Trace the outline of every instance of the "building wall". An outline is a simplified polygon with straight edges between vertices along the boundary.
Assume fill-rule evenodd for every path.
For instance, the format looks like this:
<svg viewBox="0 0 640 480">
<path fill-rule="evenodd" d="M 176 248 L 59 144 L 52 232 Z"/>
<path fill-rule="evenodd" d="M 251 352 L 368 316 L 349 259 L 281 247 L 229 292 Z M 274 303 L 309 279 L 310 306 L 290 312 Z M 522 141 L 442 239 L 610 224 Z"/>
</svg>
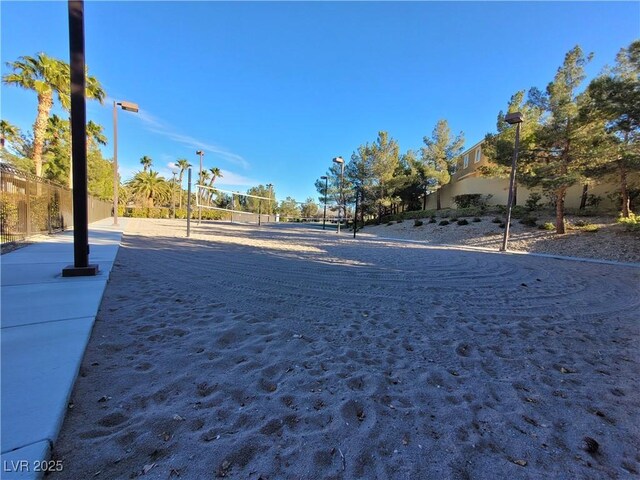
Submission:
<svg viewBox="0 0 640 480">
<path fill-rule="evenodd" d="M 453 177 L 450 183 L 441 188 L 441 208 L 456 208 L 453 198 L 458 195 L 472 194 L 493 195 L 488 201 L 488 205 L 506 205 L 508 201 L 508 194 L 509 178 L 495 178 L 481 177 L 477 173 L 457 181 Z M 613 204 L 607 195 L 619 191 L 616 176 L 612 176 L 589 188 L 588 193 L 601 197 L 602 200 L 598 209 L 604 211 L 617 210 L 619 206 Z M 566 208 L 579 208 L 582 194 L 582 185 L 574 185 L 568 189 L 565 202 Z M 517 195 L 517 205 L 524 205 L 528 199 L 530 194 L 535 191 L 542 194 L 540 189 L 530 189 L 518 184 Z M 432 193 L 427 198 L 426 209 L 436 209 L 436 194 Z M 629 177 L 629 184 L 636 187 L 640 186 L 640 175 L 636 174 Z M 544 196 L 539 203 L 543 204 L 549 201 Z"/>
</svg>

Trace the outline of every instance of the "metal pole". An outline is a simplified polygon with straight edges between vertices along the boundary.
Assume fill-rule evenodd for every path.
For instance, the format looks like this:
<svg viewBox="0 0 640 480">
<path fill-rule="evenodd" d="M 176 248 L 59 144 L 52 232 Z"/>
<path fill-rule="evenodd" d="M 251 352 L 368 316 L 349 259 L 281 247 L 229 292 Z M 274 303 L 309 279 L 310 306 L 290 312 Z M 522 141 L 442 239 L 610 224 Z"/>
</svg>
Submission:
<svg viewBox="0 0 640 480">
<path fill-rule="evenodd" d="M 517 123 L 516 129 L 515 146 L 511 169 L 509 188 L 508 204 L 507 209 L 507 217 L 502 245 L 499 251 L 506 251 L 508 242 L 512 208 L 514 188 L 516 168 L 519 146 L 520 123 Z"/>
<path fill-rule="evenodd" d="M 97 264 L 89 265 L 88 220 L 88 199 L 86 141 L 85 56 L 84 25 L 84 2 L 80 0 L 68 0 L 70 59 L 71 124 L 72 149 L 73 160 L 73 208 L 74 230 L 74 265 L 65 267 L 62 273 L 62 277 L 81 276 L 93 276 L 97 274 L 99 269 Z"/>
<path fill-rule="evenodd" d="M 337 233 L 340 234 L 341 220 L 342 211 L 343 195 L 343 185 L 344 167 L 344 163 L 341 163 L 341 170 L 340 191 L 339 199 L 338 212 L 338 220 Z"/>
<path fill-rule="evenodd" d="M 324 204 L 323 223 L 323 230 L 325 230 L 326 219 L 327 199 L 328 182 L 328 178 L 329 177 L 325 176 L 325 183 L 324 200 Z"/>
<path fill-rule="evenodd" d="M 356 193 L 355 206 L 354 219 L 353 227 L 354 229 L 353 236 L 354 240 L 356 238 L 357 226 L 358 203 L 359 196 L 360 190 L 359 192 L 359 187 L 356 187 Z"/>
<path fill-rule="evenodd" d="M 115 100 L 113 103 L 113 121 L 114 129 L 113 133 L 114 137 L 113 172 L 113 180 L 114 184 L 113 189 L 113 207 L 114 211 L 113 220 L 113 225 L 118 225 L 118 200 L 119 188 L 118 169 L 117 146 L 117 103 Z"/>
<path fill-rule="evenodd" d="M 189 167 L 188 170 L 188 189 L 187 212 L 187 237 L 190 237 L 191 211 L 191 183 L 192 179 L 191 174 L 191 167 Z"/>
<path fill-rule="evenodd" d="M 258 226 L 261 226 L 261 199 L 259 200 L 258 215 Z"/>
</svg>

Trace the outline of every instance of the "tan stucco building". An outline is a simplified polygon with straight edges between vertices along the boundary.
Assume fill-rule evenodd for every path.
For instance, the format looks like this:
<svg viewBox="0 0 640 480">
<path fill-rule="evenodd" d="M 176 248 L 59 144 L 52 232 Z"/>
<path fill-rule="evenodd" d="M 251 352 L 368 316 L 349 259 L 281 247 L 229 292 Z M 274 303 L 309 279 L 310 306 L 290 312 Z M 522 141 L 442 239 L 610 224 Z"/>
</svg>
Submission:
<svg viewBox="0 0 640 480">
<path fill-rule="evenodd" d="M 450 183 L 441 187 L 441 208 L 457 208 L 453 198 L 458 195 L 473 194 L 492 195 L 488 200 L 488 205 L 506 205 L 508 201 L 508 194 L 509 178 L 483 177 L 479 170 L 479 166 L 491 164 L 490 160 L 482 153 L 482 141 L 464 151 L 457 160 L 456 171 L 451 177 Z M 605 181 L 589 186 L 588 193 L 602 198 L 598 210 L 612 210 L 619 208 L 606 196 L 620 190 L 613 175 Z M 579 208 L 583 189 L 583 185 L 575 185 L 567 190 L 565 205 L 568 208 Z M 540 189 L 529 189 L 519 184 L 517 190 L 517 204 L 523 206 L 533 191 L 543 194 Z M 427 196 L 426 209 L 436 209 L 436 196 L 435 192 Z M 545 203 L 549 200 L 543 196 L 541 203 Z"/>
</svg>

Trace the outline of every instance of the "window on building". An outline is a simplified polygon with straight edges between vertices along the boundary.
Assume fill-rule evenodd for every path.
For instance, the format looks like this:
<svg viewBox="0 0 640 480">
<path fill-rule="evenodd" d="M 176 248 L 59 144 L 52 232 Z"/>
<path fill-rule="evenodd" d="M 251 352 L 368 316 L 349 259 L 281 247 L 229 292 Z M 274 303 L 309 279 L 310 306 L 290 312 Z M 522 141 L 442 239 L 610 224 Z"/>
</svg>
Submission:
<svg viewBox="0 0 640 480">
<path fill-rule="evenodd" d="M 463 158 L 463 168 L 467 168 L 469 164 L 469 156 L 467 153 Z"/>
<path fill-rule="evenodd" d="M 481 149 L 482 148 L 478 147 L 475 152 L 475 163 L 479 163 L 481 158 Z"/>
</svg>

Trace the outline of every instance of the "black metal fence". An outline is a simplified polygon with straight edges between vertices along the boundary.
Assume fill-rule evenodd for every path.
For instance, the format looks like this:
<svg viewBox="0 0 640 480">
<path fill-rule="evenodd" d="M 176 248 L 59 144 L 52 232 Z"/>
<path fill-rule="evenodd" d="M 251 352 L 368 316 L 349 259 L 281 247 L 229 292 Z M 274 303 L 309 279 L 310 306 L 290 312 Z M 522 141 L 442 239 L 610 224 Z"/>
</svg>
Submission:
<svg viewBox="0 0 640 480">
<path fill-rule="evenodd" d="M 73 213 L 72 190 L 66 187 L 18 169 L 8 164 L 0 163 L 0 243 L 3 245 L 7 243 L 21 241 L 32 235 L 46 233 L 52 233 L 64 230 L 73 225 Z M 110 202 L 103 201 L 89 196 L 88 201 L 89 223 L 111 216 L 112 212 L 112 206 Z"/>
</svg>

